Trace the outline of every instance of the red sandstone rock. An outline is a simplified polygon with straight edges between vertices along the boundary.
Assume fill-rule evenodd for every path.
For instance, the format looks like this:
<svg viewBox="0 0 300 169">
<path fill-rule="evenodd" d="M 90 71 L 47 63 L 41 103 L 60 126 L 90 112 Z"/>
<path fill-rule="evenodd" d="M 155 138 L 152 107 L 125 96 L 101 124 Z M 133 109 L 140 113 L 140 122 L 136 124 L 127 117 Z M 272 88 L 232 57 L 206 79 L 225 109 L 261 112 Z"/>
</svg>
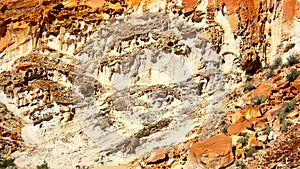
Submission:
<svg viewBox="0 0 300 169">
<path fill-rule="evenodd" d="M 283 104 L 279 104 L 281 105 L 276 105 L 271 109 L 267 111 L 264 115 L 264 117 L 268 119 L 268 121 L 271 121 L 274 117 L 275 114 L 282 108 Z"/>
<path fill-rule="evenodd" d="M 296 102 L 300 102 L 300 93 L 296 95 L 294 99 Z"/>
<path fill-rule="evenodd" d="M 193 11 L 196 4 L 197 4 L 198 0 L 182 0 L 183 7 L 184 13 L 187 13 Z"/>
<path fill-rule="evenodd" d="M 242 122 L 239 122 L 230 126 L 229 127 L 227 131 L 230 135 L 237 135 L 242 132 L 246 129 L 251 127 L 252 124 L 250 123 L 252 122 L 246 121 Z"/>
<path fill-rule="evenodd" d="M 105 5 L 105 0 L 89 0 L 86 2 L 86 6 L 87 5 L 93 8 L 99 8 L 103 7 L 104 3 Z"/>
<path fill-rule="evenodd" d="M 255 117 L 260 117 L 261 115 L 261 113 L 258 107 L 247 107 L 244 111 L 244 117 L 248 120 Z"/>
<path fill-rule="evenodd" d="M 296 1 L 296 5 L 295 9 L 296 13 L 295 11 L 295 17 L 298 19 L 300 19 L 300 1 Z"/>
<path fill-rule="evenodd" d="M 259 117 L 261 116 L 261 112 L 259 108 L 258 107 L 254 107 L 250 106 L 251 107 L 248 107 L 240 111 L 235 112 L 232 116 L 231 114 L 232 124 L 238 123 L 236 122 L 240 121 L 244 116 L 247 120 L 253 119 L 251 118 Z"/>
<path fill-rule="evenodd" d="M 208 5 L 214 5 L 219 8 L 222 8 L 224 4 L 225 7 L 226 5 L 226 11 L 228 15 L 234 14 L 236 10 L 237 10 L 239 6 L 239 2 L 238 1 L 224 0 L 209 0 L 208 3 Z"/>
<path fill-rule="evenodd" d="M 298 78 L 293 82 L 293 86 L 298 90 L 299 93 L 300 91 L 300 76 L 298 76 Z"/>
<path fill-rule="evenodd" d="M 140 0 L 125 0 L 126 3 L 128 8 L 131 8 L 138 5 L 140 2 Z"/>
<path fill-rule="evenodd" d="M 190 149 L 190 153 L 186 164 L 184 167 L 185 169 L 206 168 L 219 168 L 224 167 L 231 163 L 234 159 L 232 151 L 232 146 L 231 137 L 230 137 L 223 135 L 216 135 L 218 136 L 214 136 L 207 140 L 201 143 L 195 143 Z"/>
<path fill-rule="evenodd" d="M 239 120 L 240 122 L 240 120 L 243 116 L 241 112 L 239 111 L 235 112 L 232 116 L 231 114 L 231 118 L 232 124 L 233 124 L 237 123 Z"/>
<path fill-rule="evenodd" d="M 258 12 L 259 10 L 263 11 L 265 9 L 260 9 L 259 2 L 263 5 L 267 2 L 267 10 L 273 7 L 273 0 L 265 1 L 254 1 L 248 0 L 244 1 L 214 0 L 215 1 L 209 0 L 209 4 L 210 6 L 213 2 L 216 7 L 221 8 L 224 4 L 226 7 L 227 17 L 231 27 L 233 33 L 238 31 L 246 33 L 244 34 L 236 34 L 240 37 L 243 37 L 245 49 L 248 49 L 249 45 L 253 45 L 257 44 L 257 37 L 267 34 L 259 31 L 265 29 L 260 21 L 258 21 L 258 15 L 263 20 L 263 14 Z M 28 24 L 32 32 L 37 32 L 37 27 L 34 27 L 34 24 L 44 23 L 46 28 L 51 24 L 51 19 L 45 16 L 49 16 L 47 12 L 55 5 L 44 6 L 45 8 L 39 8 L 37 4 L 42 2 L 35 0 L 33 1 L 20 1 L 22 5 L 29 2 L 30 6 L 35 6 L 34 10 L 25 10 L 22 8 L 18 8 L 18 10 L 11 10 L 9 16 L 3 9 L 4 13 L 0 17 L 5 16 L 4 18 L 13 18 L 16 24 L 9 24 L 2 27 L 0 23 L 0 52 L 12 44 L 11 50 L 17 48 L 19 44 L 27 41 L 29 31 Z M 289 21 L 293 21 L 294 14 L 298 19 L 300 16 L 299 7 L 300 1 L 296 1 L 296 7 L 294 6 L 295 0 L 284 0 L 281 5 L 276 4 L 274 10 L 279 9 L 283 9 L 283 14 L 278 10 L 278 16 L 283 16 L 283 20 Z M 229 133 L 233 133 L 238 134 L 247 128 L 251 127 L 251 121 L 239 122 L 236 126 L 233 125 L 228 129 Z M 198 1 L 196 0 L 183 0 L 184 12 L 191 12 L 194 8 Z M 265 94 L 269 96 L 272 89 L 271 86 L 264 86 L 262 85 L 255 91 L 257 96 Z M 104 0 L 87 0 L 86 5 L 93 8 L 102 7 L 104 3 Z M 253 62 L 263 58 L 256 55 L 247 55 L 245 64 L 248 63 L 253 67 Z M 139 4 L 141 0 L 126 0 L 127 7 L 131 8 Z M 72 14 L 77 16 L 75 18 L 81 18 L 79 16 L 86 16 L 83 11 L 88 9 L 85 9 Z M 276 90 L 287 88 L 288 82 L 278 84 Z M 274 112 L 279 111 L 275 108 L 264 114 L 268 117 L 274 116 Z M 46 19 L 42 20 L 40 16 L 41 11 L 34 11 L 37 9 L 46 10 L 43 12 Z M 281 28 L 277 28 L 278 32 L 285 31 L 285 24 L 280 22 Z M 125 167 L 121 167 L 98 167 L 104 169 L 114 169 L 127 168 Z M 299 91 L 299 85 L 297 79 L 292 85 Z M 278 39 L 284 39 L 284 36 L 271 35 L 274 36 Z M 1 2 L 7 4 L 18 0 L 11 1 L 7 0 Z M 20 70 L 26 70 L 27 66 L 21 65 Z M 298 94 L 295 98 L 296 102 L 300 100 L 300 95 Z M 291 91 L 295 93 L 293 89 L 289 87 L 289 90 L 285 90 L 287 93 Z M 164 156 L 161 154 L 157 154 L 156 158 L 158 159 Z M 282 95 L 279 94 L 277 101 L 281 101 Z M 121 11 L 122 7 L 119 3 L 117 10 Z M 115 9 L 112 4 L 108 9 Z M 11 39 L 12 34 L 16 38 L 12 41 Z M 250 115 L 247 119 L 257 116 L 253 116 L 249 113 Z M 295 66 L 300 69 L 300 63 Z M 69 7 L 71 3 L 69 3 L 64 6 Z M 65 22 L 69 25 L 70 23 L 67 19 Z M 26 17 L 20 17 L 23 13 Z M 26 24 L 20 21 L 25 20 Z M 58 1 L 53 1 L 53 3 L 58 3 Z M 75 3 L 75 0 L 69 0 Z M 274 13 L 269 16 L 275 16 Z M 58 19 L 60 14 L 56 15 Z M 204 143 L 198 143 L 198 146 L 202 144 Z M 241 118 L 237 118 L 236 122 Z M 278 124 L 279 130 L 281 126 Z M 212 150 L 210 150 L 214 153 L 218 154 Z M 239 23 L 241 28 L 239 30 Z M 244 24 L 246 27 L 242 28 Z M 37 13 L 37 18 L 35 14 L 35 13 Z M 274 83 L 278 83 L 275 80 Z M 30 11 L 29 13 L 25 11 Z M 93 19 L 95 19 L 91 14 Z M 198 154 L 194 152 L 194 154 Z"/>
<path fill-rule="evenodd" d="M 256 125 L 254 126 L 257 128 L 267 128 L 268 126 L 268 124 L 267 123 L 262 121 L 258 121 Z M 264 119 L 266 118 L 261 118 Z"/>
<path fill-rule="evenodd" d="M 295 15 L 296 0 L 284 0 L 283 16 L 286 22 L 290 22 L 294 20 L 293 19 Z"/>
<path fill-rule="evenodd" d="M 3 38 L 0 37 L 0 52 L 1 52 L 9 45 L 10 41 L 10 36 L 7 32 Z"/>
<path fill-rule="evenodd" d="M 281 89 L 282 89 L 286 88 L 289 84 L 289 82 L 285 81 L 283 82 L 278 84 L 278 87 L 275 89 L 273 90 L 278 91 Z"/>
<path fill-rule="evenodd" d="M 256 135 L 250 135 L 248 142 L 250 146 L 255 146 L 253 147 L 261 146 L 261 144 L 257 139 L 255 136 Z"/>
<path fill-rule="evenodd" d="M 155 150 L 154 154 L 147 159 L 147 163 L 155 163 L 159 161 L 160 160 L 162 160 L 166 158 L 166 153 L 167 153 L 165 149 L 161 148 L 159 148 Z"/>
<path fill-rule="evenodd" d="M 269 85 L 265 83 L 262 83 L 262 84 L 258 86 L 258 88 L 253 91 L 253 94 L 252 92 L 253 97 L 258 96 L 263 96 L 267 97 L 271 95 L 272 91 L 272 87 Z"/>
</svg>

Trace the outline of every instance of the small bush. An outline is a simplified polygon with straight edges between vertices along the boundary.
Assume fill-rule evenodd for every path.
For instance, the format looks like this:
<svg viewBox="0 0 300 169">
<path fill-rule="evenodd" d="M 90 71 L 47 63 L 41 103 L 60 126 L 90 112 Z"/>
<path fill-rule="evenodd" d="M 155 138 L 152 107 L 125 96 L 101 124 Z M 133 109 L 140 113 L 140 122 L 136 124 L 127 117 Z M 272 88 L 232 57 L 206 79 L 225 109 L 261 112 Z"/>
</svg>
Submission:
<svg viewBox="0 0 300 169">
<path fill-rule="evenodd" d="M 241 146 L 246 146 L 248 142 L 249 136 L 245 136 L 240 138 L 239 137 L 238 142 L 239 142 L 243 145 Z"/>
<path fill-rule="evenodd" d="M 287 114 L 293 110 L 294 110 L 296 105 L 296 101 L 294 100 L 292 100 L 288 102 L 284 102 L 283 105 L 284 105 L 282 109 L 278 114 L 278 118 L 281 125 L 281 132 L 286 132 L 288 129 L 288 125 L 286 121 Z"/>
<path fill-rule="evenodd" d="M 283 111 L 284 113 L 288 113 L 295 109 L 296 103 L 296 101 L 294 100 L 292 100 L 288 102 L 284 102 Z"/>
<path fill-rule="evenodd" d="M 296 70 L 292 69 L 294 70 L 291 70 L 291 71 L 286 77 L 287 80 L 291 82 L 293 82 L 300 74 L 300 72 Z"/>
<path fill-rule="evenodd" d="M 238 169 L 246 169 L 246 166 L 244 161 L 242 160 L 236 160 L 235 164 Z"/>
<path fill-rule="evenodd" d="M 288 125 L 286 121 L 284 120 L 283 124 L 282 122 L 281 125 L 280 131 L 283 132 L 287 132 L 288 130 Z"/>
<path fill-rule="evenodd" d="M 264 96 L 255 96 L 255 97 L 251 99 L 252 103 L 256 105 L 259 105 L 266 101 L 266 97 Z"/>
<path fill-rule="evenodd" d="M 238 92 L 234 91 L 233 94 L 232 93 L 229 97 L 230 100 L 240 97 L 241 97 L 242 94 L 240 93 L 236 93 Z"/>
<path fill-rule="evenodd" d="M 245 92 L 250 91 L 255 89 L 257 88 L 250 83 L 249 83 L 244 87 L 243 92 Z"/>
<path fill-rule="evenodd" d="M 245 150 L 246 155 L 245 153 L 246 157 L 251 157 L 254 152 L 255 154 L 256 149 L 252 146 L 248 148 Z"/>
<path fill-rule="evenodd" d="M 280 122 L 280 124 L 283 124 L 285 122 L 286 118 L 286 113 L 282 112 L 281 111 L 278 115 L 278 118 Z"/>
<path fill-rule="evenodd" d="M 274 73 L 274 69 L 270 69 L 266 75 L 268 79 L 272 77 Z"/>
<path fill-rule="evenodd" d="M 229 124 L 224 124 L 222 128 L 222 132 L 226 134 L 227 134 L 227 129 L 228 131 Z"/>
<path fill-rule="evenodd" d="M 36 167 L 38 168 L 36 169 L 49 169 L 48 165 L 49 164 L 45 163 Z"/>
<path fill-rule="evenodd" d="M 278 66 L 282 66 L 282 58 L 280 57 L 278 57 L 274 60 L 273 64 L 269 64 L 266 66 L 270 69 L 276 69 Z"/>
<path fill-rule="evenodd" d="M 234 98 L 237 98 L 242 96 L 242 94 L 240 93 L 234 93 Z"/>
<path fill-rule="evenodd" d="M 282 58 L 281 57 L 277 57 L 274 61 L 273 65 L 272 65 L 274 68 L 278 68 L 277 67 L 282 65 Z"/>
<path fill-rule="evenodd" d="M 271 127 L 268 127 L 264 129 L 263 132 L 264 135 L 269 135 L 271 131 Z"/>
<path fill-rule="evenodd" d="M 294 65 L 295 64 L 300 62 L 298 58 L 295 56 L 293 55 L 287 58 L 288 64 L 290 66 Z"/>
<path fill-rule="evenodd" d="M 17 168 L 14 166 L 16 166 L 14 162 L 15 159 L 6 159 L 1 162 L 0 163 L 0 169 L 5 169 L 9 167 L 12 168 Z"/>
<path fill-rule="evenodd" d="M 250 81 L 252 78 L 252 76 L 250 75 L 246 75 L 246 82 Z"/>
<path fill-rule="evenodd" d="M 274 60 L 273 64 L 269 65 L 266 66 L 270 69 L 269 70 L 267 74 L 266 73 L 267 78 L 271 78 L 272 77 L 274 73 L 274 68 L 275 70 L 278 66 L 282 66 L 282 58 L 278 57 Z"/>
</svg>

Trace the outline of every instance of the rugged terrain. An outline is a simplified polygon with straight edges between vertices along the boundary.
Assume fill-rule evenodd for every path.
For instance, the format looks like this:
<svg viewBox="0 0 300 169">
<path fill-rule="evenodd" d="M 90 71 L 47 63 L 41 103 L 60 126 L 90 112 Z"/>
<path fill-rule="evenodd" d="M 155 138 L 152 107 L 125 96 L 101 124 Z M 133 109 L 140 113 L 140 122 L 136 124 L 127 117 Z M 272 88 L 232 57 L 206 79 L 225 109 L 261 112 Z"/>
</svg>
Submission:
<svg viewBox="0 0 300 169">
<path fill-rule="evenodd" d="M 0 96 L 1 105 L 0 138 L 0 160 L 14 159 L 18 168 L 33 168 L 46 162 L 50 168 L 78 168 L 108 166 L 119 166 L 119 168 L 245 168 L 300 168 L 299 110 L 300 90 L 299 62 L 300 42 L 300 2 L 296 0 L 223 1 L 202 0 L 181 1 L 133 0 L 117 1 L 111 0 L 61 1 L 41 0 L 37 1 L 1 0 L 0 5 Z"/>
</svg>

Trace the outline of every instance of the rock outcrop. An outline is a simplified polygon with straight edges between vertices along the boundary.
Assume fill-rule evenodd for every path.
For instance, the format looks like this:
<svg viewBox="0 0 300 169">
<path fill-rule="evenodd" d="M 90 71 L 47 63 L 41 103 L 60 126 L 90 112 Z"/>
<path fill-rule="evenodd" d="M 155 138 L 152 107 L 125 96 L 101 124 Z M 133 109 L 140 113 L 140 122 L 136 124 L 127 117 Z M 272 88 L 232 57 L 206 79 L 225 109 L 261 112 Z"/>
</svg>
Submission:
<svg viewBox="0 0 300 169">
<path fill-rule="evenodd" d="M 189 169 L 195 168 L 199 169 L 212 168 L 221 168 L 225 167 L 233 162 L 234 158 L 232 151 L 232 142 L 230 137 L 223 135 L 216 135 L 207 140 L 203 142 L 194 144 L 190 149 L 190 151 L 189 156 L 185 165 L 184 168 Z"/>
<path fill-rule="evenodd" d="M 12 112 L 8 111 L 6 106 L 2 103 L 0 102 L 0 152 L 1 156 L 0 157 L 0 161 L 10 157 L 10 154 L 21 150 L 24 145 L 23 144 L 23 140 L 21 136 L 21 128 L 23 127 L 21 122 L 22 120 L 14 115 Z"/>
</svg>

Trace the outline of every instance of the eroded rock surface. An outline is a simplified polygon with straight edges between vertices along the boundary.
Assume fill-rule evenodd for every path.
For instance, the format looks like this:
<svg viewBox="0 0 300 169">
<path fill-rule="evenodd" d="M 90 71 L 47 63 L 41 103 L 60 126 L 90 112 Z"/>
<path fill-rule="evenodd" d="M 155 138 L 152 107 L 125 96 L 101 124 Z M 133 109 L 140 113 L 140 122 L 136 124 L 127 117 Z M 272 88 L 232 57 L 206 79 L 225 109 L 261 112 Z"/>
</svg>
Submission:
<svg viewBox="0 0 300 169">
<path fill-rule="evenodd" d="M 27 148 L 24 152 L 14 154 L 15 161 L 19 166 L 30 168 L 35 167 L 45 161 L 53 168 L 73 168 L 86 165 L 91 166 L 109 165 L 127 162 L 160 146 L 176 145 L 172 150 L 167 149 L 166 157 L 159 165 L 168 168 L 182 168 L 186 162 L 190 146 L 197 141 L 207 139 L 217 126 L 222 112 L 222 100 L 226 92 L 230 92 L 242 82 L 244 73 L 254 74 L 280 56 L 285 64 L 289 55 L 299 52 L 300 46 L 299 0 L 271 1 L 262 0 L 258 1 L 210 1 L 186 1 L 131 0 L 119 1 L 91 0 L 83 1 L 74 0 L 10 1 L 0 1 L 0 98 L 8 110 L 23 121 L 22 137 Z M 272 105 L 277 107 L 280 101 L 294 99 L 299 101 L 298 86 L 298 79 L 291 83 L 275 78 L 258 85 L 256 90 L 245 97 L 264 95 L 272 99 Z M 264 105 L 258 110 L 258 106 L 254 107 L 255 111 L 238 111 L 228 129 L 235 142 L 253 126 L 266 126 L 263 118 L 274 120 L 274 111 L 264 114 L 272 106 Z M 258 141 L 276 138 L 276 134 L 262 135 L 257 139 L 252 134 L 249 139 L 249 144 L 260 147 Z M 157 168 L 156 164 L 145 164 L 141 158 L 133 162 L 133 166 L 147 168 Z M 236 156 L 240 157 L 245 154 L 241 145 L 237 144 Z M 235 107 L 246 109 L 244 100 L 239 100 Z M 278 120 L 273 130 L 277 132 L 281 129 Z M 21 141 L 14 133 L 11 138 Z M 274 83 L 280 84 L 276 89 Z"/>
<path fill-rule="evenodd" d="M 75 71 L 78 75 L 74 84 L 83 87 L 93 89 L 95 81 L 101 85 L 94 89 L 95 94 L 90 91 L 74 90 L 75 95 L 82 95 L 76 106 L 76 113 L 87 135 L 102 148 L 105 153 L 110 153 L 105 158 L 117 161 L 116 153 L 128 159 L 135 158 L 155 148 L 171 145 L 185 139 L 185 134 L 194 127 L 204 122 L 203 118 L 209 119 L 213 115 L 222 110 L 222 99 L 225 93 L 224 87 L 226 76 L 222 74 L 220 58 L 207 40 L 203 38 L 199 29 L 186 21 L 181 17 L 166 15 L 149 14 L 148 16 L 126 18 L 118 20 L 94 33 L 87 45 L 75 55 L 81 62 L 75 66 Z M 92 77 L 91 81 L 87 83 L 85 76 Z M 215 118 L 215 123 L 219 122 Z"/>
<path fill-rule="evenodd" d="M 23 140 L 21 136 L 21 130 L 22 126 L 21 119 L 15 116 L 12 112 L 8 111 L 6 106 L 2 103 L 0 102 L 0 152 L 0 159 L 1 161 L 9 157 L 13 153 L 19 150 L 23 147 Z"/>
</svg>

